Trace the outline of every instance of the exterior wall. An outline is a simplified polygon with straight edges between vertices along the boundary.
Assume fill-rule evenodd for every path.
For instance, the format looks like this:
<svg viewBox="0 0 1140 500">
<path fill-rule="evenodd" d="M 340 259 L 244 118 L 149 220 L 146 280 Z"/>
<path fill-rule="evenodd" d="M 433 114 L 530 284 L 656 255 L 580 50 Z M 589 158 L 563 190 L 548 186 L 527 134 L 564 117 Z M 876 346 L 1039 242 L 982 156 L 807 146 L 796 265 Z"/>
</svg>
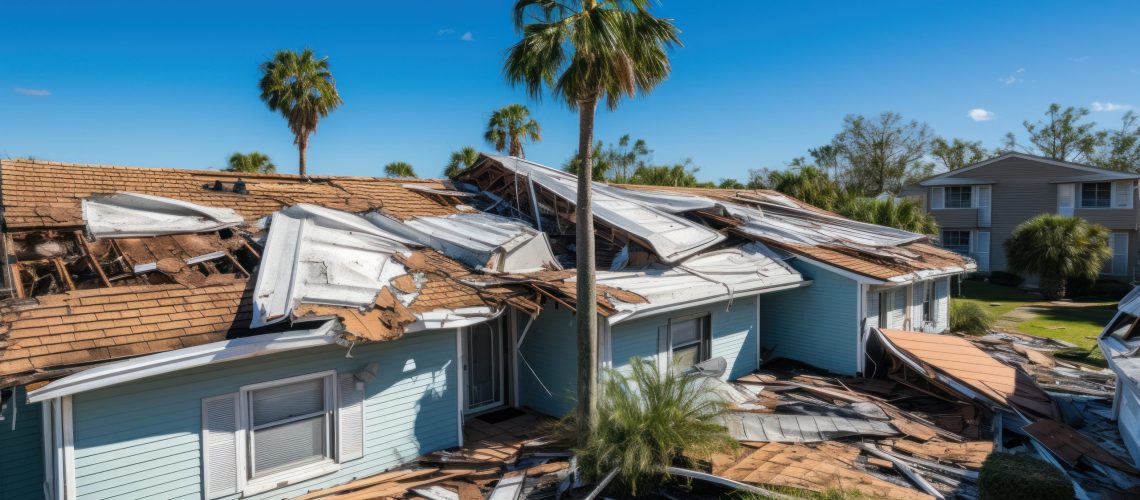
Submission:
<svg viewBox="0 0 1140 500">
<path fill-rule="evenodd" d="M 73 396 L 76 489 L 79 498 L 202 498 L 200 430 L 203 398 L 234 392 L 244 385 L 333 369 L 341 373 L 358 370 L 375 361 L 381 366 L 375 380 L 367 385 L 364 413 L 364 457 L 341 464 L 337 472 L 266 492 L 254 498 L 277 498 L 300 495 L 311 489 L 327 487 L 390 468 L 428 452 L 458 445 L 458 388 L 455 330 L 415 333 L 394 341 L 357 345 L 348 359 L 344 347 L 330 346 L 300 350 L 192 369 Z"/>
<path fill-rule="evenodd" d="M 858 371 L 858 338 L 861 315 L 859 308 L 860 287 L 856 281 L 799 259 L 793 259 L 790 264 L 805 277 L 814 281 L 810 286 L 761 296 L 761 341 L 764 348 L 774 350 L 772 357 L 782 357 L 803 362 L 838 374 L 853 375 Z"/>
<path fill-rule="evenodd" d="M 43 498 L 44 476 L 44 452 L 42 438 L 42 412 L 40 403 L 26 404 L 26 393 L 22 387 L 16 387 L 10 405 L 14 404 L 16 413 L 12 414 L 12 406 L 8 406 L 3 414 L 4 420 L 0 422 L 0 500 L 13 500 Z M 13 417 L 16 423 L 14 430 L 12 426 Z"/>
<path fill-rule="evenodd" d="M 992 211 L 990 233 L 990 271 L 1008 271 L 1003 245 L 1016 226 L 1039 214 L 1057 212 L 1057 186 L 1054 182 L 1070 178 L 1077 180 L 1090 172 L 1018 157 L 1011 157 L 978 168 L 949 175 L 993 182 L 991 200 Z M 1137 248 L 1135 242 L 1140 215 L 1140 205 L 1133 191 L 1133 209 L 1082 209 L 1077 206 L 1073 214 L 1113 229 L 1130 231 L 1129 269 L 1135 269 Z M 926 207 L 943 229 L 977 229 L 976 217 L 968 222 L 960 212 L 966 210 L 972 212 L 976 209 L 930 209 L 930 188 L 925 188 Z"/>
<path fill-rule="evenodd" d="M 520 359 L 518 369 L 518 384 L 519 404 L 548 415 L 558 417 L 564 416 L 574 408 L 576 397 L 576 335 L 575 316 L 563 307 L 546 307 L 534 321 L 518 350 L 534 370 L 534 374 Z M 517 330 L 521 336 L 529 318 L 526 314 L 519 314 Z M 550 390 L 549 395 L 543 385 Z"/>
<path fill-rule="evenodd" d="M 756 322 L 756 302 L 759 297 L 748 297 L 735 300 L 730 305 L 727 301 L 705 306 L 690 308 L 633 320 L 613 326 L 611 332 L 611 349 L 613 366 L 616 370 L 628 372 L 631 357 L 651 358 L 655 363 L 658 356 L 667 356 L 667 350 L 663 352 L 664 342 L 659 342 L 659 329 L 667 326 L 670 318 L 705 313 L 710 314 L 711 334 L 711 348 L 710 357 L 724 357 L 728 364 L 728 370 L 723 378 L 731 380 L 749 373 L 759 367 L 757 343 L 758 339 L 758 326 Z"/>
<path fill-rule="evenodd" d="M 959 208 L 941 209 L 933 210 L 928 206 L 927 208 L 934 216 L 940 227 L 950 227 L 968 229 L 973 229 L 978 227 L 978 209 L 974 208 Z"/>
</svg>

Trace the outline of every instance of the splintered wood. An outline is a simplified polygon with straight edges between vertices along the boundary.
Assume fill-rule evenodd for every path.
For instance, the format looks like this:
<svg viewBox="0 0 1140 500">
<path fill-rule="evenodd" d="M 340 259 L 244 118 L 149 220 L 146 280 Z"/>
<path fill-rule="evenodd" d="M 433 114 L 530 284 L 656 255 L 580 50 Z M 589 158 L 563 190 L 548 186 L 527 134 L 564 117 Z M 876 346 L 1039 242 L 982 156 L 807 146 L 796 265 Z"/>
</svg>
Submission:
<svg viewBox="0 0 1140 500">
<path fill-rule="evenodd" d="M 735 460 L 729 455 L 713 456 L 713 474 L 733 480 L 761 486 L 798 488 L 818 492 L 836 489 L 859 492 L 874 498 L 909 499 L 930 499 L 929 495 L 879 479 L 858 469 L 854 463 L 861 450 L 839 442 L 827 442 L 814 445 L 771 443 L 749 443 L 755 450 L 747 450 L 742 458 Z"/>
</svg>

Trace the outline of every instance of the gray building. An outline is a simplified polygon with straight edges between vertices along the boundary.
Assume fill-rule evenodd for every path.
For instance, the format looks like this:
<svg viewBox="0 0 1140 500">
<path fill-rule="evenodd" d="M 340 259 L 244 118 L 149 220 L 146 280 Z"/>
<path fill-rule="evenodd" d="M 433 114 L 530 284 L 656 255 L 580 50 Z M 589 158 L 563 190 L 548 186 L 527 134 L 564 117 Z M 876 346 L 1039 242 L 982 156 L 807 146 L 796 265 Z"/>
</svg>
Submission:
<svg viewBox="0 0 1140 500">
<path fill-rule="evenodd" d="M 922 197 L 928 212 L 934 216 L 940 227 L 939 241 L 941 246 L 975 258 L 979 272 L 1008 271 L 1003 244 L 1018 225 L 1040 214 L 1053 213 L 1078 216 L 1109 229 L 1112 258 L 1105 264 L 1102 278 L 1129 281 L 1133 280 L 1139 242 L 1140 214 L 1137 203 L 1136 182 L 1140 174 L 1117 171 L 1019 153 L 1008 153 L 966 167 L 929 178 L 904 189 L 903 195 Z"/>
</svg>

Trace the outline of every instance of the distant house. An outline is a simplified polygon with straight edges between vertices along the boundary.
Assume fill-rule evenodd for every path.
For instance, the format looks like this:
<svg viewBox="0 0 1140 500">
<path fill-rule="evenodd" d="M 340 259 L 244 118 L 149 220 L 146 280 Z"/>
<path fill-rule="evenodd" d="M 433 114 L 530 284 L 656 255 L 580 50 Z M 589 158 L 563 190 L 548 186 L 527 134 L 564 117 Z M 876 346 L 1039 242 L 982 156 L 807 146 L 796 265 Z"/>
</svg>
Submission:
<svg viewBox="0 0 1140 500">
<path fill-rule="evenodd" d="M 1090 166 L 1018 153 L 1008 153 L 966 167 L 929 178 L 904 189 L 903 194 L 923 198 L 926 208 L 942 228 L 939 240 L 941 247 L 975 258 L 979 272 L 1008 271 L 1003 245 L 1015 227 L 1035 216 L 1047 213 L 1078 216 L 1111 229 L 1110 245 L 1113 255 L 1102 271 L 1102 277 L 1124 281 L 1132 281 L 1137 260 L 1137 230 L 1140 226 L 1140 212 L 1137 208 L 1136 182 L 1140 174 L 1103 169 Z"/>
<path fill-rule="evenodd" d="M 485 157 L 454 181 L 232 173 L 0 160 L 6 298 L 0 302 L 0 498 L 283 498 L 369 476 L 464 441 L 466 419 L 512 405 L 559 417 L 573 407 L 576 364 L 573 251 L 574 177 L 518 158 Z M 864 372 L 863 337 L 868 326 L 940 332 L 946 328 L 950 276 L 973 270 L 973 261 L 930 245 L 921 235 L 850 221 L 775 192 L 616 187 L 596 184 L 600 366 L 624 370 L 633 356 L 653 359 L 661 369 L 721 358 L 726 378 L 744 375 L 776 357 L 788 358 L 846 375 Z"/>
</svg>

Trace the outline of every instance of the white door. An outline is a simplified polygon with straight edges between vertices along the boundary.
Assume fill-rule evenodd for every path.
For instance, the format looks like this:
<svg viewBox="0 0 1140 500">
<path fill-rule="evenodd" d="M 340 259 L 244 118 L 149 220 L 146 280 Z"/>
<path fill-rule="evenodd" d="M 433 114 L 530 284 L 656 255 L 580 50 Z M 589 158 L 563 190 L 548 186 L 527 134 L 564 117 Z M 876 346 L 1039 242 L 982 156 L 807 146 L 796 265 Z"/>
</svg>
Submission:
<svg viewBox="0 0 1140 500">
<path fill-rule="evenodd" d="M 1057 184 L 1057 214 L 1065 216 L 1072 216 L 1074 212 L 1075 200 L 1075 184 L 1071 183 Z"/>
<path fill-rule="evenodd" d="M 977 214 L 978 222 L 977 220 L 978 227 L 991 227 L 991 220 L 992 186 L 988 185 L 975 186 L 976 194 Z"/>
<path fill-rule="evenodd" d="M 498 319 L 467 327 L 465 342 L 465 392 L 466 410 L 473 413 L 504 405 L 504 390 L 503 349 L 501 321 Z"/>
</svg>

